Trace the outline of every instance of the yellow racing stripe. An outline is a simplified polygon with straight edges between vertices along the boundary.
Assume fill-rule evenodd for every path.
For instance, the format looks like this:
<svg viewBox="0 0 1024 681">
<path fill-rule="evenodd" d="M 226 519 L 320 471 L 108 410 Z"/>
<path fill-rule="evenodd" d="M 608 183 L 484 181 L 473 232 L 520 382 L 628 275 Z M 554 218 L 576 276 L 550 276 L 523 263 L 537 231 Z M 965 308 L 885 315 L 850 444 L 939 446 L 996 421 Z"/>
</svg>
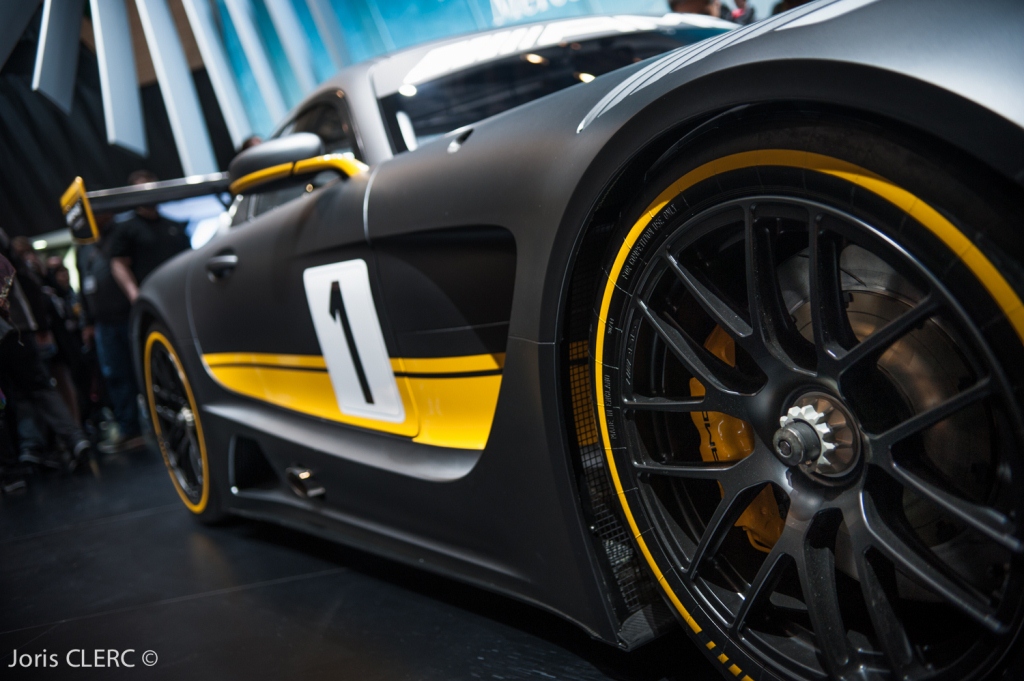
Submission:
<svg viewBox="0 0 1024 681">
<path fill-rule="evenodd" d="M 392 358 L 392 367 L 396 373 L 421 374 L 446 374 L 473 373 L 489 371 L 500 371 L 504 365 L 504 353 L 453 357 L 429 358 Z"/>
<path fill-rule="evenodd" d="M 305 368 L 326 370 L 326 362 L 322 356 L 306 355 L 289 355 L 258 353 L 211 353 L 203 356 L 204 360 L 209 367 L 228 365 L 256 365 L 289 368 Z"/>
<path fill-rule="evenodd" d="M 346 414 L 340 410 L 323 357 L 315 355 L 290 355 L 259 353 L 211 353 L 202 356 L 209 373 L 224 388 L 239 394 L 314 417 L 411 438 L 416 443 L 462 449 L 483 449 L 489 436 L 501 383 L 500 371 L 504 364 L 504 353 L 441 358 L 391 358 L 406 417 L 400 424 Z"/>
</svg>

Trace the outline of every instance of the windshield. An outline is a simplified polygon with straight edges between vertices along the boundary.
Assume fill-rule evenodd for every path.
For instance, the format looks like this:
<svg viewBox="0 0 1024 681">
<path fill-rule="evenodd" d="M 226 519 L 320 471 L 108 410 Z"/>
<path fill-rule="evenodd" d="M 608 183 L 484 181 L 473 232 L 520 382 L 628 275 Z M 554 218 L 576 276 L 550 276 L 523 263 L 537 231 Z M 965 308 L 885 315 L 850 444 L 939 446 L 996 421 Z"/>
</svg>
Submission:
<svg viewBox="0 0 1024 681">
<path fill-rule="evenodd" d="M 666 28 L 563 43 L 492 61 L 417 85 L 403 85 L 399 92 L 382 98 L 380 103 L 394 152 L 411 150 L 434 138 L 573 85 L 589 82 L 598 76 L 728 30 L 724 28 L 712 27 L 697 29 L 689 27 L 680 29 Z"/>
</svg>

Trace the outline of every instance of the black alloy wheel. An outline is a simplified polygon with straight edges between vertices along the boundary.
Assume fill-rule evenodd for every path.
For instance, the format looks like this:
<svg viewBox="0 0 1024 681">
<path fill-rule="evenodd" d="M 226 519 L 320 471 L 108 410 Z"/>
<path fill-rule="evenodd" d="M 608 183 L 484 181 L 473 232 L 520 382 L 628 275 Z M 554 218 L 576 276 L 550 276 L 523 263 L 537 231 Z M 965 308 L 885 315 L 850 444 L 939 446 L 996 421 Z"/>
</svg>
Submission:
<svg viewBox="0 0 1024 681">
<path fill-rule="evenodd" d="M 887 178 L 901 175 L 885 158 L 905 158 L 907 152 L 865 133 L 805 134 L 790 131 L 764 134 L 694 154 L 654 187 L 664 191 L 617 240 L 600 290 L 595 323 L 595 390 L 611 472 L 640 550 L 691 632 L 729 678 L 944 679 L 983 678 L 1005 663 L 1021 628 L 1024 575 L 1024 539 L 1019 524 L 1024 504 L 1024 419 L 1021 412 L 1021 328 L 1014 328 L 1005 278 L 981 251 L 953 251 L 970 232 Z M 851 135 L 875 150 L 870 171 L 848 162 Z"/>
<path fill-rule="evenodd" d="M 149 331 L 143 353 L 147 400 L 154 432 L 161 453 L 175 488 L 186 507 L 206 523 L 221 520 L 217 492 L 210 478 L 210 467 L 196 401 L 178 355 L 162 326 Z"/>
</svg>

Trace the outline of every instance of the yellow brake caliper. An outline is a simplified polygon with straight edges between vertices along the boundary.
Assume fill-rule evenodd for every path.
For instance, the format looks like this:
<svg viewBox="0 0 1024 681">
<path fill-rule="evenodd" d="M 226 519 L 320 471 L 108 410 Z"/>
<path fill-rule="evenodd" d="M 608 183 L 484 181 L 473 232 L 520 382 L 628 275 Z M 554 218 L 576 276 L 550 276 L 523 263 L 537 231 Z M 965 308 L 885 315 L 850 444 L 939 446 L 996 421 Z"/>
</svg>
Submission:
<svg viewBox="0 0 1024 681">
<path fill-rule="evenodd" d="M 700 452 L 703 461 L 710 462 L 739 460 L 749 455 L 754 449 L 753 433 L 750 424 L 721 412 L 691 412 L 691 417 L 701 436 Z M 769 552 L 781 535 L 784 525 L 771 485 L 766 485 L 741 515 L 734 525 L 745 531 L 752 546 L 760 551 Z M 730 366 L 735 366 L 735 342 L 721 327 L 716 326 L 704 344 L 706 349 Z M 705 388 L 695 377 L 690 382 L 691 395 L 697 397 L 705 395 Z"/>
</svg>

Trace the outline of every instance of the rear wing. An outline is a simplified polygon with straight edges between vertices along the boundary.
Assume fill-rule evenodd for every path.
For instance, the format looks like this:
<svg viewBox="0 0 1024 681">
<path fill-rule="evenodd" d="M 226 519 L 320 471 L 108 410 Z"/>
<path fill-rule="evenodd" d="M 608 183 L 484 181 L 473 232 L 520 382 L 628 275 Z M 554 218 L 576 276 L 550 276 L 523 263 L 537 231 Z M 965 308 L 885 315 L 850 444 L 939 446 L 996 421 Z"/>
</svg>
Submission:
<svg viewBox="0 0 1024 681">
<path fill-rule="evenodd" d="M 214 194 L 228 193 L 235 195 L 274 186 L 280 183 L 300 181 L 326 171 L 332 171 L 346 178 L 367 172 L 368 167 L 348 154 L 322 154 L 322 141 L 312 133 L 296 133 L 286 137 L 270 141 L 240 154 L 231 164 L 231 171 L 87 192 L 82 177 L 76 177 L 61 198 L 61 207 L 73 240 L 77 244 L 93 243 L 99 239 L 99 230 L 94 215 L 118 212 L 146 206 Z"/>
<path fill-rule="evenodd" d="M 61 208 L 74 242 L 78 244 L 94 243 L 99 237 L 99 230 L 95 218 L 95 214 L 115 213 L 140 207 L 201 196 L 228 192 L 230 183 L 228 173 L 217 173 L 88 192 L 81 177 L 76 177 L 61 198 Z"/>
</svg>

